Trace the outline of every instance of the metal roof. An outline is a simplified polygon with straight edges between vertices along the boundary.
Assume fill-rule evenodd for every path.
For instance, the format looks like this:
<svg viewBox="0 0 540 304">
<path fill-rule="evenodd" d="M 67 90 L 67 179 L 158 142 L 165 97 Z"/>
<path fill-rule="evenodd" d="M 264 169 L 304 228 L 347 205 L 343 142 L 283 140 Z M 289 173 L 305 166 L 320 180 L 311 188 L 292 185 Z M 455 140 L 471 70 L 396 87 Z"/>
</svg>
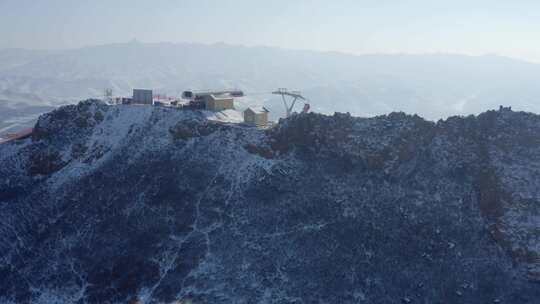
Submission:
<svg viewBox="0 0 540 304">
<path fill-rule="evenodd" d="M 255 113 L 258 114 L 262 113 L 266 113 L 270 112 L 269 110 L 262 106 L 250 106 L 252 107 L 247 107 L 249 108 L 245 111 L 250 110 Z"/>
</svg>

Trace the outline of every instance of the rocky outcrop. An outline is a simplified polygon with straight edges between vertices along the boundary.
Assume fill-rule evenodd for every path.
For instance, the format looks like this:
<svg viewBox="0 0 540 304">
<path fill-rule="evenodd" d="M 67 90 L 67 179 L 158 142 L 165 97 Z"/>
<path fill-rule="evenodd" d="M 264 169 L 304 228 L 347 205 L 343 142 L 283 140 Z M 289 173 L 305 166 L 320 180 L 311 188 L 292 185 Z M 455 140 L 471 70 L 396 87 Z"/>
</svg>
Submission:
<svg viewBox="0 0 540 304">
<path fill-rule="evenodd" d="M 188 140 L 189 139 L 195 137 L 207 136 L 219 130 L 223 130 L 227 128 L 227 127 L 217 122 L 213 122 L 209 121 L 202 117 L 198 118 L 200 119 L 195 119 L 187 121 L 180 121 L 169 130 L 174 139 Z"/>
<path fill-rule="evenodd" d="M 40 118 L 33 138 L 0 145 L 0 257 L 0 302 L 30 303 L 171 303 L 180 302 L 214 303 L 536 303 L 540 295 L 540 125 L 540 116 L 503 109 L 475 116 L 450 118 L 436 123 L 398 112 L 374 118 L 358 118 L 345 114 L 334 115 L 302 114 L 286 119 L 268 131 L 207 121 L 200 112 L 156 107 L 132 106 L 107 106 L 94 100 L 62 108 Z"/>
</svg>

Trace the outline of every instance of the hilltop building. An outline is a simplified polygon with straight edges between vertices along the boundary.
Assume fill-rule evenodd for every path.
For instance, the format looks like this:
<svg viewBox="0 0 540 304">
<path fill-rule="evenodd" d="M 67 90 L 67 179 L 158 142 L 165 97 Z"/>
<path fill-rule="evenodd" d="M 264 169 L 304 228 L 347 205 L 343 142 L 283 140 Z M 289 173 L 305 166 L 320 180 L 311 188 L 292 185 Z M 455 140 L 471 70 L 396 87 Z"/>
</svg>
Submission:
<svg viewBox="0 0 540 304">
<path fill-rule="evenodd" d="M 137 104 L 147 104 L 152 105 L 153 103 L 153 92 L 152 90 L 140 89 L 134 89 L 133 92 L 133 96 L 132 103 Z"/>
<path fill-rule="evenodd" d="M 268 116 L 269 110 L 268 110 L 264 107 L 260 106 L 262 107 L 251 107 L 247 108 L 244 112 L 244 122 L 248 124 L 259 126 L 266 126 L 268 123 Z"/>
<path fill-rule="evenodd" d="M 182 99 L 189 101 L 189 107 L 193 109 L 205 109 L 211 111 L 217 112 L 230 109 L 234 109 L 234 98 L 244 96 L 243 91 L 237 90 L 218 90 L 214 91 L 184 91 L 182 94 Z"/>
<path fill-rule="evenodd" d="M 234 109 L 234 99 L 231 97 L 223 97 L 219 96 L 219 97 L 212 94 L 211 95 L 207 95 L 203 97 L 205 108 L 205 109 L 216 112 L 225 110 L 230 109 Z"/>
</svg>

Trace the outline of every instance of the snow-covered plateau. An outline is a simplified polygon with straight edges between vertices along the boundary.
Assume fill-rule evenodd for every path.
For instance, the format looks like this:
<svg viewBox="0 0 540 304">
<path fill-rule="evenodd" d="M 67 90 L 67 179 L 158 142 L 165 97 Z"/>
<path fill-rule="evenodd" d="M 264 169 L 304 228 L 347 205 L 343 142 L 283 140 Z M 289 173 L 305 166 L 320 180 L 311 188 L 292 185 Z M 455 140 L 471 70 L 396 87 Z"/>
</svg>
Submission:
<svg viewBox="0 0 540 304">
<path fill-rule="evenodd" d="M 63 107 L 40 116 L 31 138 L 0 144 L 0 303 L 540 303 L 540 116 L 503 108 L 473 116 L 448 118 L 434 123 L 417 116 L 395 113 L 365 119 L 337 113 L 331 116 L 312 113 L 295 115 L 266 130 L 236 124 L 240 113 L 220 113 L 134 105 L 110 106 L 94 99 Z"/>
</svg>

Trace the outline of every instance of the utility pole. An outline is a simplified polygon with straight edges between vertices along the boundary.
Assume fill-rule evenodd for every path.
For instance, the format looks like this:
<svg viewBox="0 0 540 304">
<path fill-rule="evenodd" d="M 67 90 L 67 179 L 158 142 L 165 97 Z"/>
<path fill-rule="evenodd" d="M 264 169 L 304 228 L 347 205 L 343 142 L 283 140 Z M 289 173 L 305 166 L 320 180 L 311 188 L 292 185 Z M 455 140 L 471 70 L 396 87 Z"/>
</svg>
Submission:
<svg viewBox="0 0 540 304">
<path fill-rule="evenodd" d="M 286 112 L 286 118 L 290 117 L 295 104 L 298 99 L 306 101 L 307 99 L 304 97 L 302 95 L 299 91 L 289 91 L 285 88 L 279 88 L 279 89 L 273 92 L 272 93 L 272 94 L 277 95 L 281 95 Z M 292 100 L 290 104 L 286 101 L 288 97 L 291 101 Z"/>
<path fill-rule="evenodd" d="M 113 96 L 113 89 L 111 88 L 106 88 L 104 91 L 104 101 L 109 104 L 112 104 Z"/>
</svg>

